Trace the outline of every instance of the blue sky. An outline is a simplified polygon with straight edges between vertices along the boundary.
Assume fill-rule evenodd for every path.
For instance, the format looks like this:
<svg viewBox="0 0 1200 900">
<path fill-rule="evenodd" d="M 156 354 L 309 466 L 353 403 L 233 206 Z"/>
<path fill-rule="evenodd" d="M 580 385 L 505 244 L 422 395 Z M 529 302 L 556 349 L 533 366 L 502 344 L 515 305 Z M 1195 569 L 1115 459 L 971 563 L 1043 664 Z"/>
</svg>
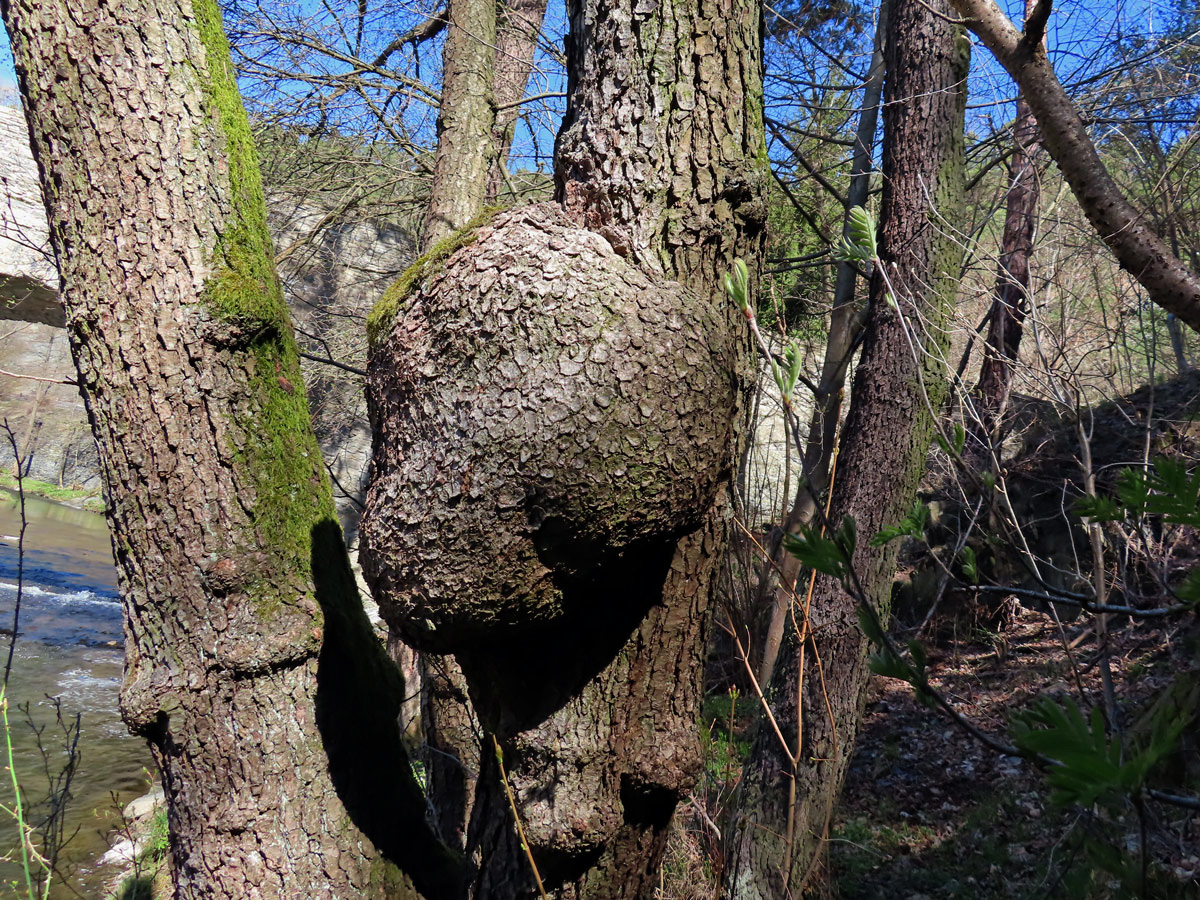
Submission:
<svg viewBox="0 0 1200 900">
<path fill-rule="evenodd" d="M 1171 0 L 1057 0 L 1048 29 L 1048 43 L 1061 78 L 1068 84 L 1093 74 L 1102 67 L 1097 50 L 1109 45 L 1122 34 L 1161 32 L 1170 19 Z M 972 74 L 972 100 L 978 125 L 987 120 L 999 125 L 1012 115 L 1004 101 L 1014 96 L 1015 91 L 1007 77 L 985 51 L 979 48 L 975 55 Z M 16 103 L 15 76 L 6 34 L 0 32 L 0 103 Z M 1024 0 L 999 0 L 1012 15 L 1019 17 L 1024 8 Z M 560 89 L 560 86 L 543 86 L 541 90 Z M 527 148 L 517 148 L 518 155 Z M 988 103 L 997 103 L 989 109 Z"/>
<path fill-rule="evenodd" d="M 12 58 L 6 32 L 0 31 L 0 104 L 7 104 L 16 105 L 18 101 L 15 76 L 13 68 Z"/>
</svg>

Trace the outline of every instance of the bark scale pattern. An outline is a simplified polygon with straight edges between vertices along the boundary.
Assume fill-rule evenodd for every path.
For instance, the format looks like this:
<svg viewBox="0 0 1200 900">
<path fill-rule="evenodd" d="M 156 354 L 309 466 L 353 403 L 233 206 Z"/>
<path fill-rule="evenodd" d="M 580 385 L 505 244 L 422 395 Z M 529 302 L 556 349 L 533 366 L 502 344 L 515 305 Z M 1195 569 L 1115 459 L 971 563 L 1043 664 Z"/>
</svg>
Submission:
<svg viewBox="0 0 1200 900">
<path fill-rule="evenodd" d="M 273 269 L 261 187 L 215 1 L 161 0 L 118 3 L 72 0 L 0 3 L 12 43 L 62 279 L 66 319 L 83 395 L 103 466 L 109 519 L 126 617 L 126 669 L 121 702 L 127 724 L 147 737 L 164 774 L 178 897 L 265 898 L 373 896 L 404 889 L 355 822 L 337 753 L 323 738 L 322 724 L 344 704 L 347 668 L 369 668 L 370 644 L 360 643 L 366 623 L 349 573 L 319 449 L 313 436 L 294 342 Z M 378 715 L 364 719 L 359 737 L 388 739 L 386 722 L 401 688 L 380 669 Z M 421 825 L 420 796 L 393 777 L 379 789 L 400 805 L 398 831 Z M 446 895 L 436 873 L 447 855 L 416 829 L 410 836 L 431 861 L 421 879 L 431 896 Z"/>
<path fill-rule="evenodd" d="M 955 296 L 962 249 L 935 224 L 943 218 L 952 223 L 960 218 L 962 193 L 962 133 L 969 46 L 959 30 L 950 24 L 948 1 L 898 0 L 889 6 L 893 25 L 886 46 L 882 211 L 879 226 L 880 255 L 904 321 L 884 298 L 889 290 L 878 271 L 873 275 L 866 337 L 853 388 L 832 500 L 832 522 L 853 515 L 860 537 L 852 563 L 867 600 L 886 618 L 897 547 L 872 548 L 868 540 L 883 527 L 899 520 L 912 502 L 930 443 L 933 422 L 927 402 L 936 410 L 945 391 L 943 322 Z M 785 752 L 772 728 L 761 728 L 744 775 L 746 817 L 738 825 L 726 885 L 733 900 L 799 897 L 820 884 L 823 847 L 832 810 L 851 755 L 867 683 L 866 642 L 857 620 L 855 602 L 835 580 L 822 578 L 814 593 L 807 639 L 800 643 L 793 633 L 783 647 L 769 692 L 776 721 L 790 745 Z"/>
<path fill-rule="evenodd" d="M 648 535 L 682 509 L 669 479 L 663 497 L 637 466 L 642 455 L 657 469 L 664 453 L 691 454 L 691 448 L 650 446 L 664 426 L 642 429 L 640 403 L 623 451 L 636 491 L 621 487 L 611 500 L 612 521 L 587 528 L 601 538 L 577 556 L 542 552 L 556 573 L 550 584 L 580 598 L 543 624 L 527 624 L 517 640 L 482 640 L 458 657 L 483 724 L 498 735 L 533 853 L 552 896 L 565 900 L 651 897 L 671 815 L 701 769 L 696 730 L 707 611 L 713 574 L 724 553 L 729 506 L 728 485 L 740 429 L 748 340 L 735 308 L 721 294 L 718 283 L 736 255 L 757 260 L 766 216 L 763 194 L 768 174 L 761 120 L 761 22 L 757 6 L 744 0 L 655 4 L 632 0 L 585 0 L 570 10 L 568 119 L 558 141 L 557 195 L 581 241 L 604 256 L 610 295 L 624 297 L 623 281 L 652 292 L 628 310 L 673 315 L 678 297 L 697 297 L 701 343 L 691 353 L 727 355 L 716 390 L 725 400 L 704 399 L 697 408 L 719 416 L 726 444 L 689 478 L 696 506 L 676 521 L 669 539 L 619 547 L 637 534 Z M 474 871 L 471 896 L 499 900 L 537 895 L 490 752 L 485 753 L 468 840 Z M 659 407 L 677 438 L 712 427 L 664 399 Z M 667 352 L 633 346 L 605 363 L 616 372 Z M 550 452 L 532 445 L 560 424 L 531 416 L 524 452 Z M 483 336 L 485 354 L 499 353 L 490 343 L 522 344 L 531 338 L 511 328 Z M 616 502 L 622 491 L 646 507 L 647 522 L 634 527 Z M 542 254 L 527 278 L 532 288 L 542 267 L 561 268 L 563 248 Z M 508 565 L 512 559 L 474 556 L 457 561 L 463 571 Z M 657 360 L 644 371 L 647 380 L 678 365 L 693 367 L 684 348 L 682 363 Z M 687 400 L 693 389 L 659 379 L 653 390 Z M 542 368 L 559 393 L 574 391 L 562 369 Z M 648 388 L 618 381 L 659 405 Z M 663 332 L 658 322 L 640 325 L 647 336 Z M 519 561 L 516 571 L 537 574 L 536 566 Z M 530 396 L 551 389 L 530 380 Z M 513 519 L 527 535 L 529 520 Z M 508 248 L 523 266 L 528 256 Z M 478 241 L 463 256 L 481 252 Z"/>
<path fill-rule="evenodd" d="M 694 0 L 672 3 L 631 0 L 610 3 L 587 0 L 570 6 L 568 107 L 556 147 L 556 186 L 564 207 L 586 227 L 604 234 L 619 251 L 686 281 L 697 278 L 714 288 L 741 240 L 755 237 L 765 222 L 765 179 L 769 176 L 762 127 L 760 28 L 742 0 Z"/>
<path fill-rule="evenodd" d="M 547 204 L 498 215 L 402 305 L 387 341 L 376 346 L 369 368 L 369 396 L 375 433 L 375 471 L 361 527 L 363 568 L 389 622 L 420 649 L 455 653 L 480 644 L 512 640 L 522 631 L 560 620 L 575 604 L 597 602 L 592 586 L 604 568 L 657 559 L 662 573 L 678 537 L 699 527 L 726 472 L 736 391 L 737 347 L 710 300 L 646 274 L 616 254 L 603 237 L 574 226 L 558 206 Z M 657 598 L 658 585 L 651 585 L 646 606 Z"/>
<path fill-rule="evenodd" d="M 715 515 L 699 532 L 680 542 L 661 590 L 667 605 L 656 607 L 630 630 L 630 613 L 614 608 L 574 624 L 575 643 L 556 648 L 545 640 L 531 642 L 538 650 L 532 659 L 528 645 L 515 645 L 492 654 L 461 657 L 474 687 L 503 671 L 516 672 L 516 689 L 535 696 L 548 678 L 578 679 L 572 660 L 585 647 L 604 667 L 578 688 L 573 685 L 553 711 L 535 724 L 520 723 L 502 743 L 505 763 L 529 843 L 556 900 L 614 900 L 652 897 L 658 885 L 658 866 L 676 804 L 694 785 L 703 764 L 697 733 L 710 578 L 724 546 L 724 519 Z M 537 895 L 490 752 L 486 754 L 469 841 L 477 871 L 471 892 L 474 898 L 531 898 Z M 628 571 L 610 578 L 614 591 L 636 589 L 642 572 Z"/>
</svg>

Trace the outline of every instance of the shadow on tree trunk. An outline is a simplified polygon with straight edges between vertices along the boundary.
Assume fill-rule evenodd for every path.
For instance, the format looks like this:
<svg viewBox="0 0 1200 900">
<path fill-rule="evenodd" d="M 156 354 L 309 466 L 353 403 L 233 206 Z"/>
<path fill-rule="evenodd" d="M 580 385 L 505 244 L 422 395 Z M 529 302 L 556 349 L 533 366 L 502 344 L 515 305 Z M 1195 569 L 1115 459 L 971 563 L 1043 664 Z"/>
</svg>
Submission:
<svg viewBox="0 0 1200 900">
<path fill-rule="evenodd" d="M 316 705 L 317 725 L 328 757 L 332 782 L 350 818 L 384 856 L 410 876 L 415 887 L 429 900 L 449 900 L 462 896 L 465 886 L 463 861 L 438 840 L 425 818 L 425 797 L 412 772 L 398 721 L 404 690 L 404 679 L 376 636 L 360 601 L 338 522 L 328 518 L 312 528 L 312 571 L 316 596 L 324 617 L 324 636 L 318 662 Z M 403 891 L 388 896 L 405 896 Z"/>
<path fill-rule="evenodd" d="M 559 619 L 483 645 L 458 657 L 471 686 L 474 708 L 487 729 L 503 737 L 535 727 L 580 693 L 583 687 L 607 667 L 630 638 L 653 605 L 662 601 L 664 583 L 677 540 L 666 540 L 634 547 L 583 578 L 556 574 L 555 581 L 569 611 Z M 574 558 L 591 555 L 575 549 Z"/>
</svg>

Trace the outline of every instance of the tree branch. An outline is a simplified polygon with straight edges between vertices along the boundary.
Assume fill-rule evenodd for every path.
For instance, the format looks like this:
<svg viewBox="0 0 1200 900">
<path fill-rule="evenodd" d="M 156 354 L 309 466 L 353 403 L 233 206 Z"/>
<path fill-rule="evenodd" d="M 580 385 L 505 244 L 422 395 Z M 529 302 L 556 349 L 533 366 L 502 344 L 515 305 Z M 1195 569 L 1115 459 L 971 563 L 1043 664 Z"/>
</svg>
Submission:
<svg viewBox="0 0 1200 900">
<path fill-rule="evenodd" d="M 443 5 L 439 10 L 427 18 L 421 23 L 393 40 L 376 58 L 370 65 L 374 68 L 383 67 L 391 56 L 409 44 L 416 46 L 433 39 L 448 25 L 448 9 Z"/>
<path fill-rule="evenodd" d="M 1052 7 L 1053 0 L 1039 0 L 1026 20 L 1024 33 L 1021 40 L 1026 46 L 1031 48 L 1041 45 Z"/>
<path fill-rule="evenodd" d="M 1019 85 L 1042 131 L 1044 146 L 1057 165 L 1091 224 L 1122 266 L 1145 288 L 1152 301 L 1194 329 L 1200 332 L 1200 277 L 1174 255 L 1122 193 L 1100 159 L 1079 112 L 1060 83 L 1041 42 L 1030 44 L 992 0 L 952 0 L 953 5 L 968 21 L 968 25 Z M 1048 16 L 1049 0 L 1041 0 L 1030 21 L 1035 28 L 1043 5 Z"/>
</svg>

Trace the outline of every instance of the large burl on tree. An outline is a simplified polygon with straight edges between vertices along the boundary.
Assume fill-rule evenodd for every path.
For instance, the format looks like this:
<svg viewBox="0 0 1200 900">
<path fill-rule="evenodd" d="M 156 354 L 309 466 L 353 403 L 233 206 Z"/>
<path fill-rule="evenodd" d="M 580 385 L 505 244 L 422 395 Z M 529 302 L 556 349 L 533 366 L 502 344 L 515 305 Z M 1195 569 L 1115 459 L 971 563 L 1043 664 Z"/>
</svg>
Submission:
<svg viewBox="0 0 1200 900">
<path fill-rule="evenodd" d="M 524 634 L 567 621 L 580 612 L 603 615 L 606 606 L 642 613 L 658 599 L 678 537 L 698 528 L 727 472 L 732 437 L 738 353 L 726 310 L 624 257 L 607 238 L 576 224 L 556 203 L 502 212 L 429 254 L 383 303 L 375 319 L 368 393 L 375 439 L 374 470 L 361 529 L 363 568 L 389 624 L 422 650 L 457 653 L 519 642 Z"/>
</svg>

